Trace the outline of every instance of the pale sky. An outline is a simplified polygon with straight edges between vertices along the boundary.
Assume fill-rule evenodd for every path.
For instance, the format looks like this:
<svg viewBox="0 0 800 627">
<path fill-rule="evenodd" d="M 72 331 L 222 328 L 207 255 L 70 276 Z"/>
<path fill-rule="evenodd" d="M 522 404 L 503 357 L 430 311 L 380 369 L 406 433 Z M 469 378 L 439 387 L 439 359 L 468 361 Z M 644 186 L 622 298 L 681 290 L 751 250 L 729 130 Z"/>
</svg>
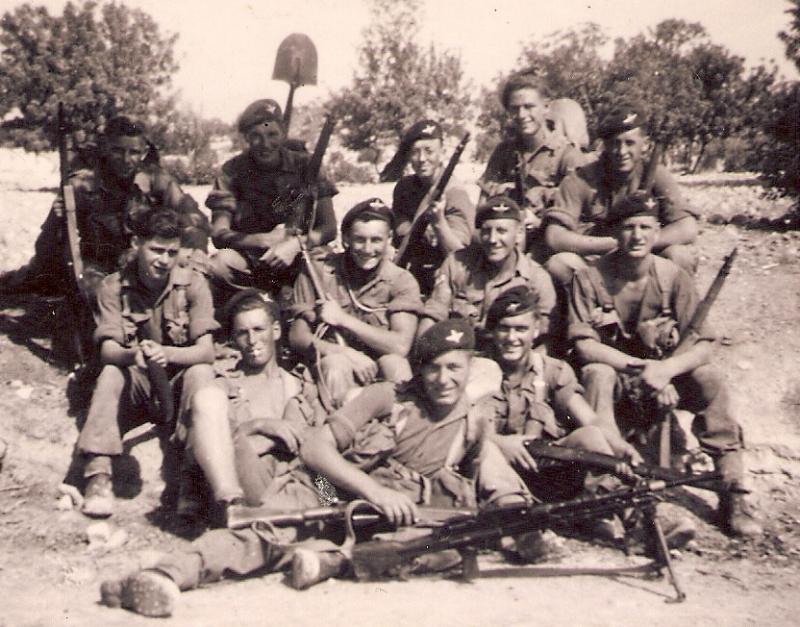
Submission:
<svg viewBox="0 0 800 627">
<path fill-rule="evenodd" d="M 179 33 L 176 52 L 181 68 L 173 80 L 184 101 L 201 115 L 232 122 L 244 107 L 257 98 L 272 97 L 284 104 L 287 92 L 287 84 L 271 80 L 276 48 L 285 35 L 304 31 L 315 42 L 319 57 L 319 87 L 301 87 L 296 94 L 296 103 L 325 96 L 332 90 L 348 84 L 357 66 L 357 52 L 362 30 L 369 21 L 368 0 L 126 0 L 125 4 L 141 8 L 154 17 L 163 31 Z M 476 86 L 488 85 L 497 73 L 514 67 L 524 42 L 585 22 L 598 22 L 611 37 L 629 37 L 672 17 L 703 23 L 712 42 L 722 44 L 754 66 L 773 58 L 787 78 L 799 78 L 794 66 L 786 60 L 777 33 L 788 26 L 787 1 L 783 0 L 491 0 L 424 0 L 422 43 L 432 42 L 461 55 L 466 74 Z M 33 4 L 45 4 L 52 13 L 60 14 L 66 0 L 33 0 Z M 0 8 L 3 12 L 23 3 L 13 0 L 0 0 Z"/>
</svg>

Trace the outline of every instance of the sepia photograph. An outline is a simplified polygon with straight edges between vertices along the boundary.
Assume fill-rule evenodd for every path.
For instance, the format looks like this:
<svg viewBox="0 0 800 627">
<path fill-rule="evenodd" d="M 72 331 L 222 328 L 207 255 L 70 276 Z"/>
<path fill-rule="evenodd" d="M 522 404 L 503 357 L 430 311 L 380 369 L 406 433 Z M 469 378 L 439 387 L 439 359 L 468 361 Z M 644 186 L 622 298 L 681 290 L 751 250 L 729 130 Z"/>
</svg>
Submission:
<svg viewBox="0 0 800 627">
<path fill-rule="evenodd" d="M 800 0 L 482 0 L 0 0 L 0 627 L 162 625 L 191 626 L 642 626 L 796 626 L 800 609 L 800 65 Z"/>
</svg>

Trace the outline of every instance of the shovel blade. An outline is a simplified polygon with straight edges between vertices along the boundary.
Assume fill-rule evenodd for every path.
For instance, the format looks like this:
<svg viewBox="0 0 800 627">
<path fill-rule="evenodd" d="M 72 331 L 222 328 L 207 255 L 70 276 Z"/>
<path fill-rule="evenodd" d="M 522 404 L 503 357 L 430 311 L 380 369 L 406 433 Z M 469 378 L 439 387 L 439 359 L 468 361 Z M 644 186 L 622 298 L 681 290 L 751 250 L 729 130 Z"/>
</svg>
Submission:
<svg viewBox="0 0 800 627">
<path fill-rule="evenodd" d="M 274 80 L 281 80 L 296 86 L 317 84 L 317 53 L 314 43 L 307 35 L 300 33 L 292 33 L 281 42 L 277 51 L 272 78 Z"/>
</svg>

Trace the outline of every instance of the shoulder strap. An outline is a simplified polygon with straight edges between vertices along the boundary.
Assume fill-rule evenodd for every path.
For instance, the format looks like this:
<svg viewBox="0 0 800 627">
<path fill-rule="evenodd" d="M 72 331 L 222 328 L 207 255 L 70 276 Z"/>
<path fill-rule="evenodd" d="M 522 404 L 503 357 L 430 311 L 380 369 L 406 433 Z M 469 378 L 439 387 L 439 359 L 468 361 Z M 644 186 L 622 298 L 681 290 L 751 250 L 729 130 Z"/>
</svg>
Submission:
<svg viewBox="0 0 800 627">
<path fill-rule="evenodd" d="M 615 310 L 614 303 L 606 287 L 604 279 L 598 268 L 595 266 L 587 266 L 586 275 L 594 288 L 600 302 L 603 312 L 607 313 Z"/>
<path fill-rule="evenodd" d="M 671 293 L 673 284 L 675 280 L 677 267 L 668 260 L 658 256 L 654 256 L 653 272 L 661 294 L 661 314 L 672 318 Z"/>
</svg>

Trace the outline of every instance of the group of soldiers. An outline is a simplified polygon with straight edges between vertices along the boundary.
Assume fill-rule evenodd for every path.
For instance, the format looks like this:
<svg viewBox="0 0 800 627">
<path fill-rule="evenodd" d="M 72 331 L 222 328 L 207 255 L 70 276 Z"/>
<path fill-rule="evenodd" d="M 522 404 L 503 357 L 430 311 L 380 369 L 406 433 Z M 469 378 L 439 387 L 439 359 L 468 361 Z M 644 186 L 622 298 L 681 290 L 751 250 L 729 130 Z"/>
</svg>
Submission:
<svg viewBox="0 0 800 627">
<path fill-rule="evenodd" d="M 309 153 L 287 136 L 281 109 L 273 100 L 256 100 L 238 118 L 246 149 L 223 165 L 206 201 L 211 220 L 147 154 L 146 129 L 123 116 L 107 123 L 96 160 L 72 174 L 85 270 L 80 289 L 92 310 L 100 369 L 76 449 L 83 460 L 86 516 L 105 517 L 113 514 L 112 458 L 122 453 L 125 432 L 153 419 L 154 391 L 147 364 L 164 367 L 176 392 L 177 422 L 172 437 L 181 450 L 177 516 L 211 527 L 186 550 L 166 555 L 156 566 L 102 586 L 103 601 L 151 616 L 170 615 L 179 592 L 230 575 L 288 568 L 297 589 L 350 571 L 327 526 L 226 528 L 234 507 L 265 505 L 277 512 L 317 507 L 322 500 L 365 498 L 397 526 L 414 525 L 422 505 L 469 506 L 571 498 L 584 491 L 612 490 L 618 478 L 562 468 L 541 468 L 524 443 L 535 438 L 639 462 L 659 416 L 678 407 L 694 413 L 693 432 L 724 478 L 719 501 L 720 525 L 731 534 L 754 537 L 762 532 L 745 499 L 742 429 L 731 414 L 727 389 L 709 360 L 715 334 L 704 325 L 690 349 L 672 354 L 699 303 L 695 287 L 697 218 L 666 168 L 657 166 L 648 189 L 642 190 L 650 147 L 646 113 L 637 103 L 621 102 L 598 126 L 599 149 L 589 153 L 585 119 L 572 102 L 552 99 L 535 75 L 523 73 L 510 77 L 499 96 L 508 118 L 508 132 L 487 163 L 476 204 L 464 184 L 452 178 L 440 200 L 420 208 L 443 169 L 446 156 L 442 126 L 426 119 L 409 128 L 398 150 L 399 164 L 413 171 L 396 182 L 391 207 L 378 198 L 365 199 L 348 210 L 340 224 L 341 252 L 332 247 L 337 231 L 332 199 L 338 189 L 323 176 L 308 186 Z M 52 291 L 69 280 L 63 261 L 63 198 L 56 199 L 28 266 L 1 278 L 2 289 Z M 531 531 L 503 544 L 521 558 L 536 556 L 542 535 Z M 614 539 L 620 521 L 605 518 L 591 523 L 589 533 Z M 667 539 L 692 537 L 683 520 Z M 409 248 L 403 268 L 393 262 L 397 248 Z M 442 559 L 419 562 L 418 569 L 438 569 Z M 209 236 L 217 251 L 208 255 Z"/>
</svg>

